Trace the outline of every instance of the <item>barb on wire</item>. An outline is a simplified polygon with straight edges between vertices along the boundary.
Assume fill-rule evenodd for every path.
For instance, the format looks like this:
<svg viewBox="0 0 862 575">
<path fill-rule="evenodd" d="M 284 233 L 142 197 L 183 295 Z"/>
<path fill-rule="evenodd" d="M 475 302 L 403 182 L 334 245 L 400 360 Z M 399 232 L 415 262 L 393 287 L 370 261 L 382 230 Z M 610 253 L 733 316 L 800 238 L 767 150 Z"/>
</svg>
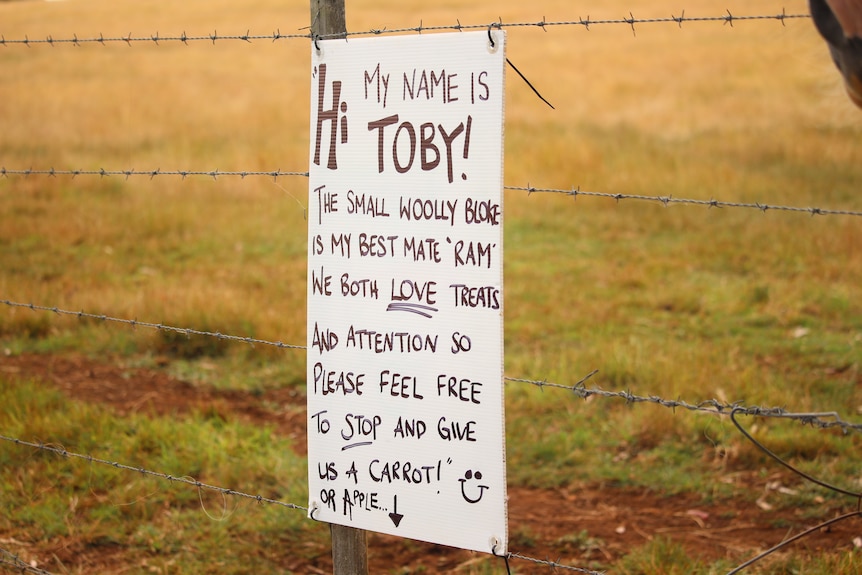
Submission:
<svg viewBox="0 0 862 575">
<path fill-rule="evenodd" d="M 743 410 L 736 408 L 731 411 L 730 417 L 732 422 L 745 437 L 764 453 L 795 474 L 810 482 L 837 493 L 851 497 L 856 499 L 856 510 L 828 520 L 786 539 L 773 547 L 762 552 L 730 571 L 726 575 L 733 575 L 792 543 L 821 530 L 833 524 L 855 517 L 862 517 L 862 492 L 855 492 L 830 484 L 802 471 L 779 456 L 756 439 L 740 424 L 736 417 L 739 414 L 744 414 Z"/>
<path fill-rule="evenodd" d="M 579 188 L 565 189 L 543 188 L 528 186 L 505 186 L 505 189 L 515 191 L 525 191 L 530 195 L 537 193 L 562 194 L 576 199 L 580 197 L 591 197 L 612 199 L 618 202 L 622 200 L 636 200 L 661 203 L 666 207 L 672 204 L 703 206 L 709 208 L 723 208 L 727 207 L 738 208 L 756 209 L 764 213 L 769 210 L 789 212 L 806 213 L 812 216 L 819 215 L 827 215 L 862 216 L 862 211 L 852 210 L 827 209 L 821 208 L 763 204 L 758 202 L 752 203 L 731 202 L 712 199 L 704 200 L 685 198 L 677 198 L 670 196 L 656 196 L 616 193 L 583 191 Z"/>
<path fill-rule="evenodd" d="M 675 410 L 680 409 L 724 415 L 729 415 L 733 413 L 754 416 L 790 419 L 822 429 L 839 428 L 846 433 L 851 431 L 862 432 L 862 424 L 855 424 L 846 421 L 836 412 L 798 413 L 789 411 L 782 407 L 742 406 L 739 402 L 733 403 L 721 402 L 715 399 L 692 403 L 680 399 L 671 400 L 657 396 L 641 396 L 628 391 L 609 391 L 598 388 L 587 388 L 584 383 L 599 371 L 595 370 L 572 386 L 549 382 L 518 378 L 504 377 L 505 381 L 531 384 L 543 389 L 547 387 L 569 391 L 583 399 L 587 399 L 594 396 L 611 399 L 621 399 L 631 404 L 650 403 Z"/>
<path fill-rule="evenodd" d="M 265 503 L 284 507 L 289 509 L 307 511 L 305 507 L 295 504 L 281 501 L 259 495 L 255 495 L 232 489 L 220 487 L 204 483 L 189 477 L 179 477 L 159 472 L 127 465 L 69 451 L 62 447 L 31 442 L 15 438 L 0 435 L 0 440 L 7 441 L 19 446 L 28 447 L 57 454 L 65 458 L 73 458 L 111 467 L 165 480 L 174 483 L 180 483 L 195 487 L 201 490 L 207 490 L 216 492 L 226 496 L 235 496 L 253 500 L 259 503 Z"/>
<path fill-rule="evenodd" d="M 252 345 L 258 344 L 274 346 L 283 349 L 306 349 L 305 345 L 296 345 L 270 341 L 249 337 L 230 335 L 187 328 L 176 327 L 160 323 L 156 323 L 112 317 L 102 314 L 87 313 L 82 311 L 78 312 L 60 309 L 56 307 L 50 307 L 5 300 L 0 300 L 0 303 L 11 307 L 25 308 L 36 311 L 48 311 L 60 315 L 74 316 L 80 319 L 92 319 L 107 322 L 113 322 L 125 324 L 134 327 L 142 327 L 179 333 L 188 336 L 195 335 L 213 337 L 223 340 L 245 343 Z"/>
<path fill-rule="evenodd" d="M 309 177 L 309 171 L 284 171 L 280 170 L 264 171 L 221 171 L 217 169 L 208 171 L 194 170 L 162 170 L 158 168 L 154 170 L 137 170 L 133 169 L 119 170 L 57 170 L 52 167 L 48 169 L 35 170 L 31 168 L 27 169 L 9 169 L 0 166 L 0 177 L 44 175 L 52 177 L 63 176 L 97 176 L 101 177 L 122 176 L 128 180 L 130 176 L 145 176 L 151 179 L 157 176 L 180 176 L 184 179 L 190 176 L 203 176 L 210 177 L 216 180 L 220 177 L 239 177 L 243 179 L 247 177 L 270 177 L 276 180 L 280 177 L 296 176 L 301 177 Z"/>
<path fill-rule="evenodd" d="M 31 39 L 26 35 L 22 38 L 10 39 L 0 36 L 0 46 L 19 45 L 29 47 L 35 44 L 54 46 L 56 44 L 69 44 L 79 47 L 83 44 L 99 44 L 103 46 L 110 43 L 122 43 L 130 46 L 134 43 L 149 43 L 159 46 L 165 43 L 178 42 L 186 45 L 190 42 L 198 42 L 235 41 L 249 43 L 255 40 L 269 40 L 273 42 L 278 40 L 293 39 L 313 40 L 317 39 L 344 38 L 344 33 L 315 36 L 309 33 L 297 34 L 283 34 L 278 30 L 270 34 L 251 34 L 249 29 L 245 34 L 221 35 L 216 31 L 211 34 L 191 36 L 184 32 L 178 36 L 161 36 L 158 32 L 149 35 L 131 36 L 133 35 L 107 37 L 100 33 L 98 37 L 80 38 L 75 34 L 69 38 L 54 38 L 51 34 L 42 39 Z M 587 31 L 591 25 L 623 25 L 631 27 L 634 34 L 635 25 L 673 23 L 681 27 L 683 22 L 718 22 L 733 27 L 734 23 L 749 21 L 779 21 L 784 25 L 787 19 L 807 19 L 811 17 L 808 13 L 787 14 L 784 8 L 781 14 L 744 15 L 735 15 L 728 12 L 722 15 L 693 17 L 685 16 L 685 12 L 680 16 L 645 18 L 637 18 L 630 12 L 629 17 L 593 20 L 589 16 L 575 20 L 548 21 L 543 17 L 540 21 L 526 22 L 499 23 L 500 28 L 538 27 L 544 30 L 549 27 L 581 26 Z M 475 24 L 463 24 L 457 19 L 455 24 L 426 26 L 421 21 L 418 26 L 387 29 L 371 29 L 359 31 L 347 32 L 346 36 L 393 34 L 414 32 L 419 33 L 430 31 L 457 31 L 487 29 L 487 23 Z"/>
<path fill-rule="evenodd" d="M 38 575 L 53 575 L 51 572 L 38 568 L 23 560 L 18 556 L 0 547 L 0 566 L 8 566 L 16 571 L 20 573 L 32 573 Z"/>
</svg>

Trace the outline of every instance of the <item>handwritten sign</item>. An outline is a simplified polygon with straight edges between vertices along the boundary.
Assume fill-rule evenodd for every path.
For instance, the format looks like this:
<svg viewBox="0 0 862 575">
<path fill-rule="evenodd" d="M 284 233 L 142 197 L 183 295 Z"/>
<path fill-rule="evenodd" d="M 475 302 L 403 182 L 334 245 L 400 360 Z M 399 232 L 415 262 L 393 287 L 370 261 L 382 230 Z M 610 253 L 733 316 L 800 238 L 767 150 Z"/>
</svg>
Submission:
<svg viewBox="0 0 862 575">
<path fill-rule="evenodd" d="M 502 183 L 505 32 L 486 32 L 320 41 L 312 49 L 311 86 L 307 366 L 309 514 L 313 519 L 500 555 L 507 551 L 507 525 L 503 386 Z"/>
</svg>

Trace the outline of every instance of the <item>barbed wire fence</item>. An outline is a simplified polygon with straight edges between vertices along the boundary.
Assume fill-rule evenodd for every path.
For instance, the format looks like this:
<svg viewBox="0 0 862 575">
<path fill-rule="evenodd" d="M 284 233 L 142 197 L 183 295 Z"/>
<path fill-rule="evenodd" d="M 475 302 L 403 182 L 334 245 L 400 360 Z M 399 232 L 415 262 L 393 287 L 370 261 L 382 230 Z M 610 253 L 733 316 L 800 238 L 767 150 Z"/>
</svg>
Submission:
<svg viewBox="0 0 862 575">
<path fill-rule="evenodd" d="M 785 407 L 771 406 L 746 406 L 738 402 L 729 403 L 714 399 L 691 402 L 680 399 L 669 399 L 656 395 L 642 396 L 628 390 L 612 391 L 585 385 L 599 370 L 594 370 L 572 385 L 548 381 L 511 377 L 504 377 L 505 383 L 519 383 L 568 393 L 579 399 L 599 398 L 621 400 L 630 405 L 651 404 L 673 410 L 684 410 L 729 417 L 744 436 L 762 451 L 800 477 L 812 483 L 857 500 L 860 507 L 856 510 L 825 521 L 784 541 L 744 563 L 728 574 L 735 573 L 801 538 L 839 522 L 862 516 L 862 492 L 855 492 L 826 483 L 796 468 L 771 451 L 743 428 L 736 417 L 743 416 L 790 420 L 819 429 L 838 429 L 845 433 L 862 433 L 862 424 L 848 422 L 837 412 L 792 412 Z M 244 498 L 263 504 L 277 505 L 291 510 L 308 511 L 304 506 L 238 490 L 204 483 L 188 476 L 178 476 L 73 452 L 54 444 L 38 443 L 0 434 L 0 440 L 21 447 L 27 447 L 55 454 L 65 459 L 77 459 L 177 484 L 194 487 L 201 491 L 212 491 L 222 495 Z M 10 307 L 70 316 L 78 318 L 179 333 L 187 336 L 196 335 L 252 345 L 258 344 L 274 346 L 280 349 L 303 350 L 308 349 L 304 345 L 275 342 L 254 338 L 120 318 L 80 311 L 76 312 L 57 308 L 0 299 L 0 304 Z M 525 561 L 552 569 L 600 575 L 598 572 L 509 551 L 504 558 Z M 14 559 L 0 557 L 0 565 L 6 564 L 33 573 L 48 573 L 25 563 L 0 547 L 0 552 Z"/>
<path fill-rule="evenodd" d="M 782 419 L 821 429 L 837 429 L 846 434 L 862 432 L 862 424 L 848 422 L 837 412 L 794 412 L 785 407 L 749 406 L 712 399 L 693 402 L 677 399 L 639 395 L 629 390 L 608 391 L 597 387 L 587 387 L 587 383 L 599 370 L 594 370 L 572 385 L 514 377 L 504 377 L 506 384 L 523 384 L 566 393 L 577 399 L 598 398 L 623 401 L 628 405 L 651 404 L 674 410 L 684 410 L 729 417 L 741 434 L 767 455 L 805 480 L 856 500 L 857 509 L 826 521 L 786 540 L 740 565 L 727 575 L 736 573 L 764 557 L 797 540 L 834 523 L 862 516 L 862 494 L 832 485 L 797 469 L 756 440 L 738 421 L 739 416 Z M 784 25 L 787 20 L 811 18 L 808 14 L 796 14 L 734 15 L 729 10 L 720 16 L 688 17 L 684 13 L 664 18 L 636 18 L 631 12 L 627 18 L 594 20 L 589 17 L 562 21 L 504 22 L 500 20 L 486 24 L 455 24 L 436 26 L 419 26 L 347 32 L 348 36 L 512 28 L 533 28 L 576 27 L 589 31 L 591 26 L 616 25 L 630 26 L 634 35 L 638 25 L 661 24 L 718 23 L 732 27 L 736 23 L 774 21 Z M 278 30 L 270 34 L 213 34 L 161 36 L 158 32 L 149 36 L 120 35 L 80 38 L 75 34 L 60 39 L 49 35 L 40 39 L 0 37 L 0 48 L 70 45 L 78 48 L 88 44 L 111 45 L 151 44 L 237 41 L 242 42 L 296 40 L 312 41 L 329 38 L 305 33 L 283 34 Z M 663 206 L 682 205 L 712 208 L 737 208 L 789 213 L 803 213 L 812 216 L 862 216 L 862 211 L 852 210 L 694 199 L 657 195 L 637 195 L 607 192 L 584 191 L 577 187 L 566 189 L 504 185 L 507 190 L 536 194 L 557 194 L 574 198 L 592 198 L 655 203 Z M 175 484 L 232 497 L 237 497 L 296 511 L 308 511 L 301 505 L 202 482 L 187 476 L 182 477 L 74 452 L 55 444 L 28 441 L 0 434 L 0 441 L 53 454 L 63 459 L 72 459 L 105 466 Z M 0 178 L 41 176 L 48 177 L 141 177 L 152 179 L 159 177 L 206 177 L 215 180 L 228 177 L 268 177 L 275 181 L 283 177 L 308 177 L 308 171 L 284 171 L 160 170 L 113 169 L 109 170 L 8 168 L 0 166 Z M 151 322 L 119 318 L 97 313 L 65 310 L 54 306 L 5 300 L 0 300 L 3 306 L 123 325 L 212 338 L 251 345 L 263 345 L 297 351 L 306 350 L 306 346 Z M 503 559 L 520 560 L 545 567 L 551 571 L 565 571 L 599 575 L 599 572 L 508 551 Z M 0 566 L 23 573 L 52 574 L 0 547 Z"/>
<path fill-rule="evenodd" d="M 685 9 L 677 16 L 650 18 L 637 18 L 631 13 L 626 17 L 614 19 L 595 19 L 579 17 L 575 20 L 549 21 L 545 19 L 531 22 L 505 22 L 501 19 L 488 23 L 462 24 L 459 20 L 455 24 L 426 26 L 421 23 L 417 26 L 386 29 L 370 29 L 359 31 L 347 31 L 346 36 L 369 36 L 374 35 L 474 30 L 512 28 L 539 28 L 545 30 L 556 27 L 578 27 L 588 31 L 591 26 L 616 25 L 630 26 L 635 33 L 635 25 L 652 24 L 675 24 L 681 28 L 684 23 L 719 23 L 733 27 L 734 23 L 774 21 L 784 25 L 787 20 L 811 19 L 808 13 L 789 14 L 783 9 L 781 13 L 765 15 L 733 15 L 729 9 L 725 14 L 714 16 L 685 16 Z M 269 34 L 251 34 L 249 29 L 245 34 L 220 35 L 216 30 L 212 34 L 188 35 L 183 31 L 180 35 L 162 36 L 157 32 L 148 36 L 116 35 L 107 37 L 100 33 L 98 37 L 78 38 L 77 34 L 61 38 L 55 38 L 51 35 L 33 40 L 28 37 L 7 39 L 0 33 L 0 47 L 45 45 L 49 46 L 68 45 L 79 47 L 86 44 L 124 44 L 128 46 L 143 43 L 157 45 L 164 43 L 178 42 L 186 45 L 196 42 L 238 41 L 248 43 L 258 40 L 267 40 L 273 42 L 284 40 L 319 40 L 344 37 L 344 34 L 316 35 L 309 33 L 282 34 L 279 29 Z"/>
</svg>

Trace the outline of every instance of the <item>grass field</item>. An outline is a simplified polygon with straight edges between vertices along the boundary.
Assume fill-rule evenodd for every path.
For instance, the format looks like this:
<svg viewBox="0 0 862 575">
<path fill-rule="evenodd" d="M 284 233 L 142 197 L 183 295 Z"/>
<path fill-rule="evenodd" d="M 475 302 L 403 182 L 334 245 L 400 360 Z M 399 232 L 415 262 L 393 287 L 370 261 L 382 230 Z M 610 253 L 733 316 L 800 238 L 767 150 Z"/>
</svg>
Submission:
<svg viewBox="0 0 862 575">
<path fill-rule="evenodd" d="M 836 411 L 849 421 L 862 420 L 862 226 L 858 217 L 678 205 L 507 191 L 505 199 L 505 375 L 570 385 L 597 368 L 588 386 L 696 402 L 711 399 L 808 411 Z M 547 108 L 514 73 L 506 78 L 505 183 L 509 185 L 862 211 L 862 111 L 852 108 L 811 21 L 796 20 L 674 23 L 508 28 L 508 57 L 557 109 Z M 12 176 L 0 179 L 0 299 L 302 345 L 305 337 L 307 178 Z M 0 46 L 0 165 L 8 169 L 306 171 L 308 159 L 308 40 Z M 302 569 L 325 564 L 329 533 L 297 512 L 241 504 L 223 521 L 220 498 L 107 468 L 66 461 L 0 441 L 0 546 L 38 559 L 39 566 L 56 573 L 86 573 L 93 565 L 49 555 L 58 541 L 107 551 L 100 572 L 237 573 Z M 608 399 L 577 400 L 560 391 L 511 382 L 506 385 L 507 472 L 512 488 L 576 491 L 587 486 L 644 490 L 658 498 L 692 497 L 703 504 L 759 506 L 779 467 L 747 442 L 727 419 Z M 305 504 L 305 460 L 291 441 L 270 429 L 200 411 L 181 417 L 118 414 L 106 406 L 66 398 L 45 381 L 0 370 L 0 434 L 100 457 Z M 174 335 L 4 306 L 0 310 L 0 368 L 8 358 L 33 353 L 156 370 L 206 389 L 263 394 L 288 388 L 304 393 L 305 353 Z M 305 2 L 199 0 L 132 2 L 73 0 L 65 2 L 0 2 L 0 34 L 10 39 L 176 35 L 304 33 L 310 12 Z M 655 0 L 492 2 L 350 0 L 347 7 L 349 30 L 462 24 L 680 16 L 805 13 L 806 1 L 691 2 L 684 6 Z M 760 440 L 810 474 L 849 490 L 862 491 L 861 437 L 766 419 L 746 421 Z M 712 563 L 657 536 L 620 557 L 581 558 L 596 539 L 574 533 L 564 563 L 616 573 L 722 573 L 750 556 L 754 546 Z M 793 547 L 749 573 L 862 573 L 862 553 L 849 538 L 826 548 Z M 809 526 L 857 504 L 784 473 L 781 491 L 761 511 L 792 510 Z M 459 573 L 500 573 L 500 565 L 481 557 L 460 562 Z M 395 561 L 382 573 L 434 572 L 434 567 Z M 528 548 L 536 533 L 510 523 L 513 541 Z M 776 520 L 775 543 L 794 528 Z M 514 562 L 514 573 L 549 572 Z"/>
</svg>

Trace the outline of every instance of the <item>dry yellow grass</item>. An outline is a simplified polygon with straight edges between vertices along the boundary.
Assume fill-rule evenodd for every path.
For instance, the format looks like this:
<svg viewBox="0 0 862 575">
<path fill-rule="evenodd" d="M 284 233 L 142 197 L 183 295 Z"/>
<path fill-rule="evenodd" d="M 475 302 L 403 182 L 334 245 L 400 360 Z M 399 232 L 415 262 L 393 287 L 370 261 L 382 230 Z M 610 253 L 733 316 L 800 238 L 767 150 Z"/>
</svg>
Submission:
<svg viewBox="0 0 862 575">
<path fill-rule="evenodd" d="M 777 154 L 806 161 L 819 157 L 846 165 L 862 161 L 856 141 L 862 121 L 844 96 L 825 49 L 808 19 L 774 22 L 655 24 L 621 25 L 509 28 L 508 56 L 557 108 L 551 111 L 512 73 L 507 80 L 505 183 L 615 192 L 682 195 L 748 201 L 756 189 L 759 201 L 795 201 L 781 189 L 756 183 L 724 158 Z M 17 207 L 4 213 L 6 238 L 38 237 L 49 271 L 0 275 L 0 289 L 6 297 L 164 321 L 194 319 L 175 310 L 212 308 L 240 318 L 245 313 L 259 336 L 302 340 L 305 225 L 303 215 L 307 182 L 302 178 L 179 181 L 177 177 L 56 180 L 36 177 L 0 181 L 0 195 Z M 150 43 L 10 46 L 0 49 L 0 165 L 13 169 L 306 170 L 307 161 L 309 41 L 256 42 Z M 6 39 L 174 35 L 303 33 L 310 16 L 307 3 L 263 0 L 248 3 L 203 1 L 127 3 L 91 0 L 61 2 L 0 2 L 0 31 Z M 420 3 L 364 0 L 347 2 L 349 31 L 489 22 L 525 22 L 670 16 L 673 11 L 653 0 L 617 0 L 575 6 L 562 0 L 531 4 L 517 1 Z M 700 1 L 685 5 L 686 17 L 754 14 L 805 13 L 805 1 L 768 1 L 722 4 Z M 509 217 L 545 219 L 556 203 L 539 204 L 520 192 L 506 195 Z M 250 283 L 256 283 L 267 311 L 244 310 Z M 816 191 L 796 190 L 803 203 Z M 148 249 L 156 261 L 140 261 Z M 247 271 L 264 261 L 264 271 Z M 693 158 L 676 153 L 692 148 Z M 838 204 L 849 199 L 839 190 Z M 74 256 L 79 266 L 65 265 Z"/>
<path fill-rule="evenodd" d="M 27 142 L 26 149 L 65 152 L 52 163 L 87 160 L 77 148 L 105 147 L 120 160 L 178 162 L 198 158 L 192 142 L 221 146 L 214 160 L 242 161 L 244 166 L 290 159 L 301 165 L 305 156 L 308 42 L 290 39 L 270 45 L 264 40 L 252 46 L 222 41 L 216 47 L 136 44 L 127 50 L 89 45 L 79 48 L 38 46 L 5 50 L 2 110 L 5 144 Z M 508 81 L 507 120 L 515 126 L 528 123 L 538 134 L 553 125 L 571 129 L 580 125 L 627 126 L 668 137 L 680 137 L 711 130 L 770 130 L 796 124 L 839 127 L 861 124 L 844 97 L 824 47 L 808 19 L 779 22 L 738 22 L 732 27 L 720 23 L 638 24 L 635 35 L 626 25 L 564 26 L 547 29 L 509 28 L 509 56 L 559 109 L 547 110 L 513 74 Z M 190 35 L 260 33 L 296 33 L 308 23 L 308 9 L 304 2 L 153 2 L 134 4 L 74 0 L 60 3 L 14 2 L 1 5 L 4 35 L 8 38 L 82 37 L 113 36 Z M 409 2 L 364 1 L 347 3 L 348 27 L 351 31 L 412 26 L 491 22 L 500 17 L 506 23 L 581 19 L 669 17 L 668 9 L 653 0 L 617 0 L 582 6 L 560 1 L 532 5 L 515 1 L 491 3 L 442 2 L 420 10 Z M 797 0 L 788 4 L 777 1 L 731 2 L 719 9 L 711 2 L 690 2 L 685 16 L 721 16 L 725 8 L 736 14 L 805 13 L 807 3 Z M 158 148 L 170 148 L 170 156 L 159 157 Z"/>
<path fill-rule="evenodd" d="M 215 46 L 178 44 L 118 46 L 15 47 L 4 50 L 1 119 L 4 126 L 2 149 L 5 163 L 42 161 L 58 167 L 133 162 L 141 167 L 178 165 L 204 161 L 206 165 L 255 169 L 290 163 L 301 168 L 306 162 L 308 42 L 288 39 L 274 44 L 223 42 Z M 861 127 L 859 117 L 846 101 L 823 44 L 807 19 L 779 22 L 698 23 L 637 25 L 635 34 L 625 25 L 595 25 L 588 31 L 579 26 L 509 29 L 508 55 L 558 108 L 555 112 L 544 107 L 514 74 L 508 80 L 507 120 L 510 140 L 529 139 L 537 156 L 567 157 L 573 151 L 588 154 L 588 145 L 577 131 L 580 126 L 627 127 L 668 138 L 682 138 L 709 131 L 749 130 L 763 137 L 792 126 Z M 304 2 L 150 2 L 138 4 L 74 0 L 60 3 L 14 2 L 0 5 L 5 38 L 83 37 L 112 36 L 190 35 L 294 32 L 308 24 L 308 8 Z M 668 8 L 652 0 L 618 0 L 574 6 L 564 1 L 544 2 L 537 6 L 515 1 L 488 3 L 442 2 L 420 10 L 411 2 L 364 1 L 348 2 L 348 28 L 352 31 L 410 26 L 494 22 L 523 22 L 609 18 L 670 16 Z M 687 16 L 720 16 L 725 8 L 736 14 L 805 13 L 807 3 L 797 0 L 788 4 L 777 1 L 731 2 L 719 9 L 711 2 L 693 2 L 685 6 Z M 529 175 L 532 158 L 507 157 L 508 173 L 519 178 Z M 550 145 L 535 147 L 536 134 Z"/>
</svg>

